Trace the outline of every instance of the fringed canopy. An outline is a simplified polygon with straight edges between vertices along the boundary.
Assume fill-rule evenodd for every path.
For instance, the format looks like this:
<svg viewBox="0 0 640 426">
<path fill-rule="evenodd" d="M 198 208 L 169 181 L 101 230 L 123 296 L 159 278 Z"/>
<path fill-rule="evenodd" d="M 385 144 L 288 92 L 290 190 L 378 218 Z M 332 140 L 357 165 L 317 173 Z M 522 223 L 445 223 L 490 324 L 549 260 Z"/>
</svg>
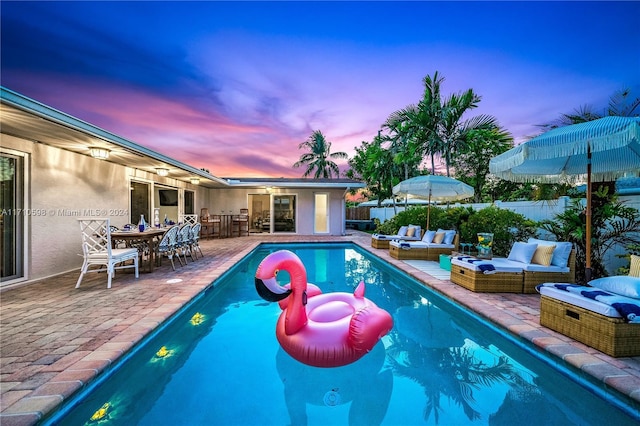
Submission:
<svg viewBox="0 0 640 426">
<path fill-rule="evenodd" d="M 397 196 L 412 196 L 416 198 L 429 199 L 432 201 L 453 201 L 462 200 L 474 196 L 474 189 L 470 186 L 458 180 L 449 177 L 437 175 L 422 175 L 401 182 L 393 187 L 393 194 Z"/>
<path fill-rule="evenodd" d="M 640 117 L 616 117 L 612 116 L 584 123 L 554 129 L 528 141 L 490 160 L 490 172 L 503 179 L 518 182 L 559 183 L 568 183 L 585 182 L 587 178 L 587 152 L 591 150 L 592 160 L 591 181 L 611 181 L 628 173 L 637 173 L 640 169 Z"/>
</svg>

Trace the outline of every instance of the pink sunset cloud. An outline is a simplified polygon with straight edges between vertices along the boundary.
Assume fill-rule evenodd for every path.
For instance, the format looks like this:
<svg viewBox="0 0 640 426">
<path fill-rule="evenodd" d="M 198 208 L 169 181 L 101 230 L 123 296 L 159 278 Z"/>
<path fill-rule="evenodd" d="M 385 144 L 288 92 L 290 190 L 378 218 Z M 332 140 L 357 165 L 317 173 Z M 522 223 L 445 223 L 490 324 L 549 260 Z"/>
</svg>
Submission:
<svg viewBox="0 0 640 426">
<path fill-rule="evenodd" d="M 332 144 L 332 151 L 344 151 L 351 157 L 363 141 L 372 141 L 389 115 L 421 100 L 424 77 L 438 71 L 446 79 L 442 87 L 444 96 L 471 88 L 483 98 L 478 108 L 467 115 L 491 114 L 520 142 L 539 132 L 539 126 L 588 103 L 602 110 L 613 93 L 627 86 L 640 90 L 640 49 L 637 44 L 640 28 L 623 18 L 640 11 L 634 2 L 609 4 L 585 2 L 578 12 L 567 2 L 486 3 L 428 2 L 386 3 L 296 2 L 273 3 L 195 2 L 165 4 L 159 8 L 147 3 L 132 4 L 116 2 L 34 3 L 3 2 L 2 85 L 140 144 L 222 177 L 245 176 L 300 177 L 304 170 L 291 167 L 301 156 L 298 146 L 315 130 L 321 130 Z M 576 43 L 575 33 L 596 20 L 599 25 L 591 25 L 593 44 Z M 452 31 L 448 19 L 455 12 L 457 31 Z M 156 23 L 172 21 L 171 31 Z M 538 31 L 541 19 L 548 23 L 544 32 Z M 323 25 L 307 25 L 311 16 Z M 344 170 L 347 162 L 337 164 Z"/>
</svg>

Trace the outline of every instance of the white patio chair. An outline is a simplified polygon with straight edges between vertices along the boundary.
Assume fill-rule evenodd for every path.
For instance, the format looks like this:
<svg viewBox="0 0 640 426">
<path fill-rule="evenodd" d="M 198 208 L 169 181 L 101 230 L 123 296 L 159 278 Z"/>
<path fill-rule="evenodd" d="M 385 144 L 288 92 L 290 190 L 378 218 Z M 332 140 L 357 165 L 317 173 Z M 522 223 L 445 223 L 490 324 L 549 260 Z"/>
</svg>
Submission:
<svg viewBox="0 0 640 426">
<path fill-rule="evenodd" d="M 179 216 L 179 222 L 181 222 L 184 224 L 189 224 L 193 226 L 196 223 L 198 223 L 198 215 L 196 214 L 182 214 L 180 215 Z"/>
<path fill-rule="evenodd" d="M 89 219 L 78 219 L 80 225 L 82 240 L 82 246 L 84 259 L 80 275 L 75 288 L 79 288 L 84 275 L 89 272 L 99 272 L 103 269 L 89 269 L 90 266 L 95 265 L 105 266 L 108 276 L 107 288 L 111 288 L 111 283 L 116 269 L 135 268 L 135 276 L 137 279 L 139 275 L 138 262 L 138 251 L 134 248 L 112 248 L 110 221 L 108 218 L 93 218 Z M 133 264 L 123 264 L 129 260 L 133 260 Z"/>
<path fill-rule="evenodd" d="M 164 235 L 157 247 L 157 256 L 158 263 L 160 263 L 163 255 L 167 256 L 171 262 L 173 270 L 175 271 L 175 265 L 173 260 L 173 256 L 176 255 L 177 244 L 177 240 L 179 229 L 179 227 L 175 226 L 167 231 Z"/>
</svg>

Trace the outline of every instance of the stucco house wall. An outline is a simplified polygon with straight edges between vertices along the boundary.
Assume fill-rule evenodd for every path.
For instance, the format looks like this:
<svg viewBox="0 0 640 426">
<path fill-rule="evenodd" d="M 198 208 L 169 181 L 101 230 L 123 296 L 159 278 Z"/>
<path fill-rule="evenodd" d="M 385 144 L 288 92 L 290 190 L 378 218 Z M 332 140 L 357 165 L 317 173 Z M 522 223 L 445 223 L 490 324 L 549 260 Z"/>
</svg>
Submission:
<svg viewBox="0 0 640 426">
<path fill-rule="evenodd" d="M 296 233 L 304 235 L 314 235 L 314 206 L 316 193 L 324 193 L 329 195 L 329 230 L 328 235 L 342 235 L 344 231 L 345 189 L 296 188 L 272 188 L 268 190 L 263 187 L 259 188 L 238 188 L 218 189 L 210 191 L 210 200 L 208 204 L 203 202 L 201 206 L 209 208 L 210 214 L 238 214 L 241 208 L 249 208 L 249 196 L 258 194 L 263 195 L 295 195 L 297 200 L 296 207 Z"/>
<path fill-rule="evenodd" d="M 27 273 L 29 278 L 40 278 L 77 268 L 82 264 L 79 226 L 76 218 L 84 216 L 102 216 L 102 210 L 117 212 L 127 211 L 129 191 L 125 168 L 116 165 L 41 144 L 1 134 L 0 142 L 3 148 L 9 148 L 29 154 L 26 166 L 28 178 L 27 187 L 27 195 L 24 215 L 27 246 Z M 112 219 L 117 222 L 120 218 L 111 214 Z"/>
<path fill-rule="evenodd" d="M 238 188 L 210 189 L 140 170 L 97 159 L 6 134 L 0 134 L 0 145 L 5 149 L 26 153 L 25 162 L 26 191 L 25 216 L 25 277 L 28 282 L 79 268 L 82 264 L 80 231 L 77 219 L 81 217 L 109 217 L 113 225 L 120 227 L 132 221 L 130 214 L 130 184 L 132 180 L 157 184 L 175 188 L 193 190 L 195 194 L 195 213 L 199 215 L 201 207 L 208 207 L 211 213 L 239 213 L 241 208 L 248 208 L 249 194 L 292 194 L 297 196 L 296 211 L 296 233 L 310 235 L 314 234 L 314 193 L 329 193 L 330 206 L 329 217 L 329 234 L 340 235 L 344 232 L 344 189 L 326 188 Z"/>
</svg>

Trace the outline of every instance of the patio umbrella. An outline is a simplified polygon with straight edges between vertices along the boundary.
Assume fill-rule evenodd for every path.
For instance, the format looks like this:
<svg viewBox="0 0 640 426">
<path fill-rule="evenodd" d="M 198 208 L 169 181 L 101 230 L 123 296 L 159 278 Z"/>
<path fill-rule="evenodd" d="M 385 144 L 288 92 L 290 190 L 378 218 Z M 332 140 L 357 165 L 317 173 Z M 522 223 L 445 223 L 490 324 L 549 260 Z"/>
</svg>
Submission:
<svg viewBox="0 0 640 426">
<path fill-rule="evenodd" d="M 583 123 L 557 128 L 534 138 L 510 150 L 491 159 L 489 166 L 491 173 L 503 179 L 518 182 L 561 183 L 574 183 L 586 180 L 587 185 L 586 198 L 586 242 L 585 249 L 587 282 L 591 276 L 591 206 L 592 182 L 611 181 L 628 173 L 637 174 L 640 169 L 640 118 L 610 116 Z"/>
<path fill-rule="evenodd" d="M 431 201 L 456 201 L 468 198 L 474 196 L 474 189 L 470 186 L 458 180 L 449 177 L 437 175 L 422 175 L 401 182 L 393 187 L 393 194 L 399 196 L 412 196 L 415 198 L 428 199 L 426 230 L 429 230 L 430 213 Z"/>
</svg>

